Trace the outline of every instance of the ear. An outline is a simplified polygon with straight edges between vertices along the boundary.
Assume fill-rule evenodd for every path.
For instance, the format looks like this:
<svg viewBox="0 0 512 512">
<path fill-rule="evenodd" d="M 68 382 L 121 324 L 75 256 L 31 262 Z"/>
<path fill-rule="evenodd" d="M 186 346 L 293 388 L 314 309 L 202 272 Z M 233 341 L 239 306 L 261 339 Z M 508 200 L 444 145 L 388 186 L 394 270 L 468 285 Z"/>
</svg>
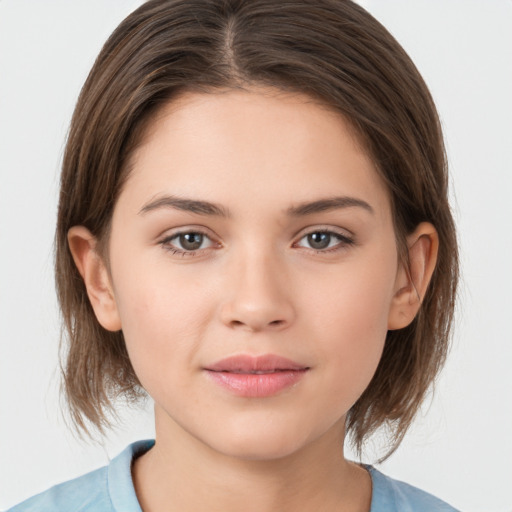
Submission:
<svg viewBox="0 0 512 512">
<path fill-rule="evenodd" d="M 400 263 L 396 278 L 393 298 L 388 319 L 388 330 L 394 330 L 405 327 L 411 323 L 418 312 L 426 292 L 436 264 L 439 242 L 437 231 L 432 224 L 425 222 L 418 225 L 414 232 L 407 237 L 409 268 L 404 264 Z"/>
<path fill-rule="evenodd" d="M 98 321 L 104 328 L 110 331 L 117 331 L 121 329 L 121 324 L 120 319 L 109 272 L 103 260 L 96 250 L 97 244 L 97 240 L 85 226 L 74 226 L 68 232 L 68 241 L 69 247 L 78 270 L 84 281 L 88 296 Z"/>
</svg>

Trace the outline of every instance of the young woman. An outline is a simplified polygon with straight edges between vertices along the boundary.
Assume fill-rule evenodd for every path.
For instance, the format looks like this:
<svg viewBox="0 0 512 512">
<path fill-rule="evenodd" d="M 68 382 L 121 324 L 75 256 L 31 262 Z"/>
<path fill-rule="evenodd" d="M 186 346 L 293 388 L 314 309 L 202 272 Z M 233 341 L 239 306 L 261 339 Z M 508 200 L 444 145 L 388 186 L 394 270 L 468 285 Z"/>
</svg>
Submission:
<svg viewBox="0 0 512 512">
<path fill-rule="evenodd" d="M 336 511 L 455 510 L 437 498 L 343 457 L 344 439 L 349 437 L 360 452 L 373 432 L 386 427 L 391 433 L 389 455 L 399 444 L 446 357 L 457 282 L 457 242 L 447 197 L 447 172 L 442 136 L 435 107 L 425 84 L 402 48 L 377 21 L 353 2 L 337 0 L 293 1 L 250 0 L 151 0 L 125 19 L 105 44 L 83 88 L 72 122 L 63 163 L 57 232 L 56 275 L 69 346 L 64 376 L 68 401 L 77 427 L 87 430 L 90 424 L 102 430 L 115 398 L 150 395 L 155 401 L 156 439 L 132 444 L 106 467 L 52 488 L 11 510 L 58 510 L 175 511 L 181 510 Z"/>
</svg>

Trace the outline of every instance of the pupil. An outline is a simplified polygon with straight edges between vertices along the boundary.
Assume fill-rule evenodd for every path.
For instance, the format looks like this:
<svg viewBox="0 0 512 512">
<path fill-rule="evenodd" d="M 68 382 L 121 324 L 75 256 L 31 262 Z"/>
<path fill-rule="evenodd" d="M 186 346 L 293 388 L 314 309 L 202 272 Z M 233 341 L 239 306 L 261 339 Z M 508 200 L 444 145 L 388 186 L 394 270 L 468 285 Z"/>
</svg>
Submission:
<svg viewBox="0 0 512 512">
<path fill-rule="evenodd" d="M 331 235 L 327 233 L 313 233 L 308 235 L 308 242 L 312 248 L 318 249 L 322 249 L 328 247 L 330 242 Z"/>
<path fill-rule="evenodd" d="M 180 235 L 179 240 L 182 247 L 187 250 L 195 250 L 199 249 L 202 244 L 203 239 L 203 235 L 199 233 L 188 233 Z"/>
</svg>

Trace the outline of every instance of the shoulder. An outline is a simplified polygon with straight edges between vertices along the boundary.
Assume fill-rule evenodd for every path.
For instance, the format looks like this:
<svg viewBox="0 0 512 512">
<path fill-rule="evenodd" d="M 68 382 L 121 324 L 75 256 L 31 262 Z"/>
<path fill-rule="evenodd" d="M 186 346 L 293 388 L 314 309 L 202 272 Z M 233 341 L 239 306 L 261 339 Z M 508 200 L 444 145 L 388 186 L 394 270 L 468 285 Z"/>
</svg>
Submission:
<svg viewBox="0 0 512 512">
<path fill-rule="evenodd" d="M 112 460 L 109 465 L 98 469 L 74 479 L 55 486 L 11 508 L 6 512 L 141 512 L 134 489 L 131 474 L 131 463 L 133 458 L 150 449 L 154 445 L 154 440 L 138 441 L 130 445 Z"/>
<path fill-rule="evenodd" d="M 371 512 L 389 512 L 393 511 L 408 512 L 458 512 L 458 510 L 436 497 L 418 488 L 401 481 L 390 478 L 371 466 L 365 466 L 370 473 L 373 487 Z"/>
<path fill-rule="evenodd" d="M 103 467 L 82 476 L 55 486 L 39 494 L 32 497 L 7 511 L 10 512 L 56 512 L 60 511 L 75 512 L 103 511 L 108 512 L 112 510 L 108 494 L 108 480 L 107 467 Z"/>
</svg>

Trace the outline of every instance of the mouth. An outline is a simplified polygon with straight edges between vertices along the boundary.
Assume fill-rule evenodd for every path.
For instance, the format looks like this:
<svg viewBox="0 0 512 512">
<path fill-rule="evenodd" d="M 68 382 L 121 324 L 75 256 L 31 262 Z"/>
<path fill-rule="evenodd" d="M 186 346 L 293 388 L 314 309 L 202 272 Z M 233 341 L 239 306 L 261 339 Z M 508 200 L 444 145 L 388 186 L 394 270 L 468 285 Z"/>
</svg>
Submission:
<svg viewBox="0 0 512 512">
<path fill-rule="evenodd" d="M 204 368 L 207 375 L 211 380 L 225 390 L 235 395 L 250 398 L 261 398 L 275 395 L 297 384 L 310 369 L 309 367 L 280 356 L 269 354 L 259 356 L 239 355 L 226 358 Z"/>
<path fill-rule="evenodd" d="M 283 371 L 298 371 L 308 369 L 308 367 L 286 358 L 272 354 L 268 354 L 257 356 L 242 354 L 223 359 L 205 368 L 207 370 L 216 372 L 220 372 L 256 374 L 265 374 Z"/>
<path fill-rule="evenodd" d="M 299 370 L 292 370 L 281 368 L 275 368 L 277 369 L 265 370 L 256 370 L 252 371 L 236 370 L 221 370 L 226 373 L 241 374 L 263 375 L 268 374 L 279 372 L 294 371 L 301 371 Z"/>
</svg>

